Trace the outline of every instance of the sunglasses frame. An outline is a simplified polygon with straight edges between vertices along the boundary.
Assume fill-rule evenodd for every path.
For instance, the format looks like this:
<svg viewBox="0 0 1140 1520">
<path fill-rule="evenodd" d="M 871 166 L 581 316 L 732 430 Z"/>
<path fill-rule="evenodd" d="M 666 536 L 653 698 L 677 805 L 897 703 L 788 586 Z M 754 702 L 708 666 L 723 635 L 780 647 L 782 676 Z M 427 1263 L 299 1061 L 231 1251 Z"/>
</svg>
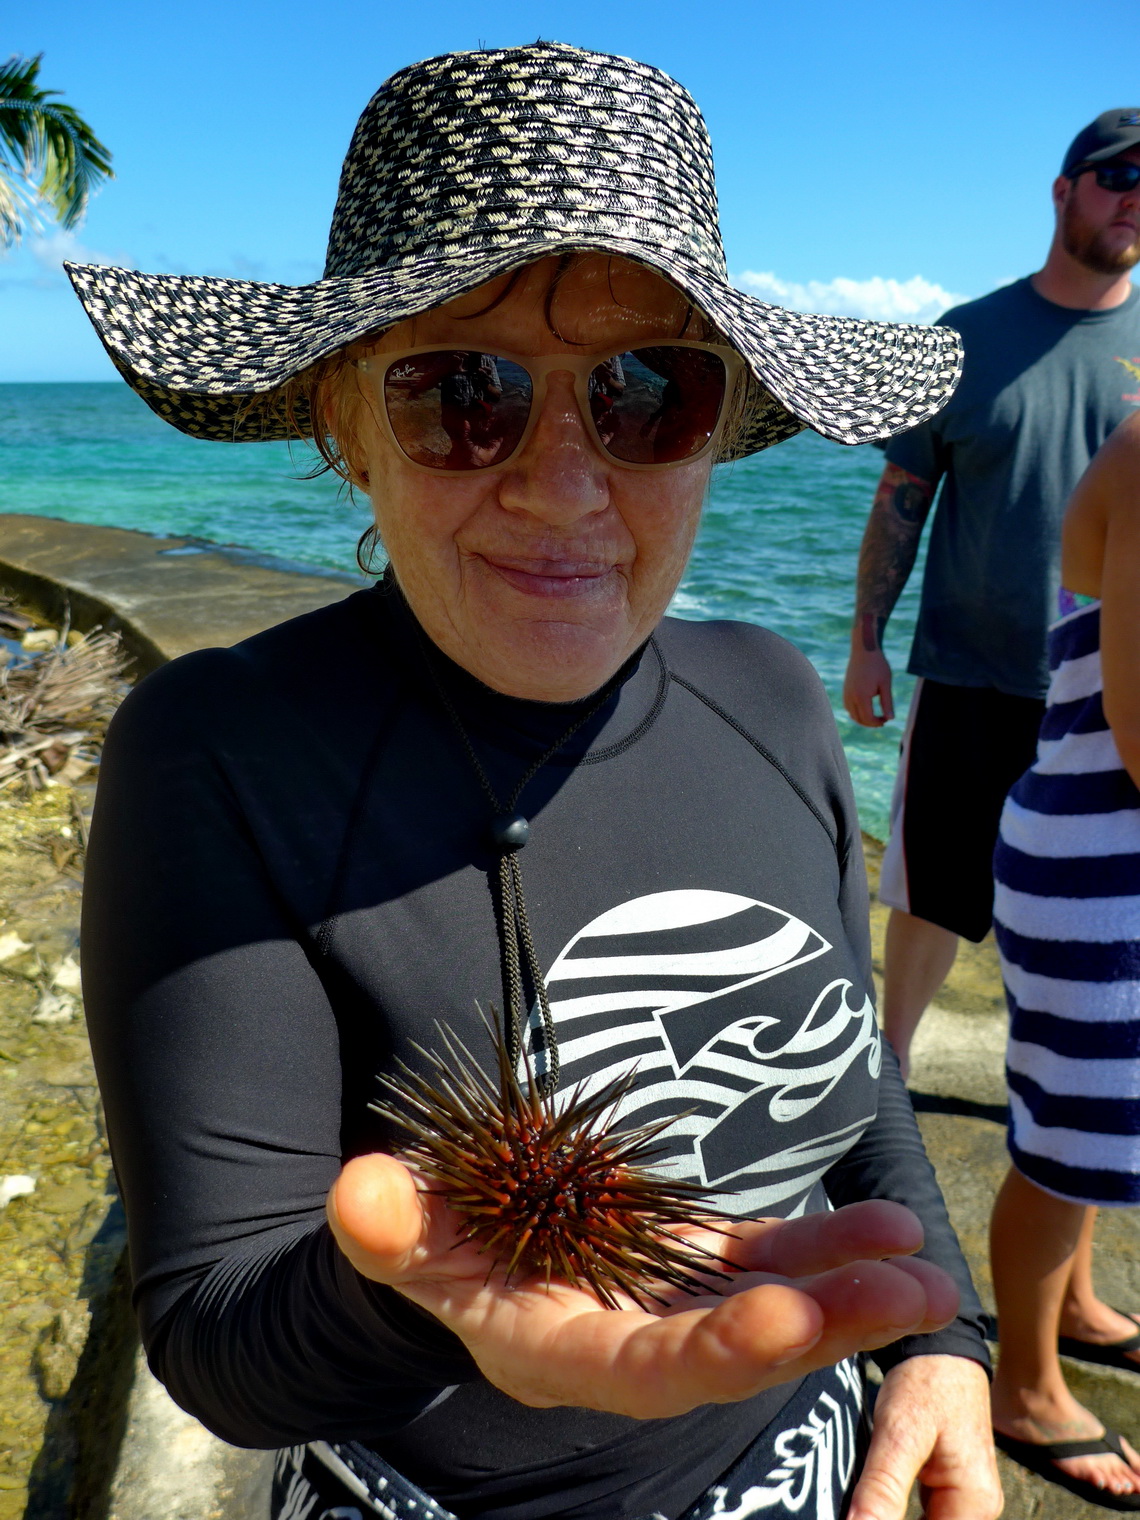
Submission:
<svg viewBox="0 0 1140 1520">
<path fill-rule="evenodd" d="M 568 354 L 523 356 L 504 351 L 438 342 L 390 352 L 375 352 L 350 361 L 365 376 L 378 406 L 380 424 L 403 460 L 417 470 L 436 477 L 481 474 L 506 467 L 524 451 L 546 399 L 548 375 L 566 371 L 574 376 L 574 391 L 583 425 L 604 460 L 622 469 L 634 471 L 660 471 L 694 463 L 719 446 L 727 413 L 745 364 L 738 352 L 730 346 L 683 339 L 646 340 L 616 350 L 610 349 L 589 355 Z M 524 369 L 531 378 L 532 390 L 529 413 L 521 437 L 512 452 L 491 464 L 461 469 L 449 469 L 421 463 L 410 456 L 398 440 L 390 419 L 384 393 L 384 379 L 393 364 L 428 353 L 454 352 L 489 353 L 494 360 L 505 360 Z M 714 353 L 721 357 L 726 369 L 725 391 L 716 424 L 707 442 L 695 452 L 677 460 L 645 463 L 628 462 L 611 453 L 601 441 L 589 406 L 588 379 L 593 370 L 606 361 L 638 349 L 676 347 Z"/>
<path fill-rule="evenodd" d="M 1098 188 L 1110 194 L 1121 195 L 1134 193 L 1140 186 L 1140 166 L 1129 160 L 1085 164 L 1074 171 L 1072 179 L 1091 172 L 1096 177 Z M 1102 183 L 1099 176 L 1104 172 L 1121 168 L 1134 168 L 1138 176 L 1136 183 L 1129 187 L 1115 190 Z"/>
</svg>

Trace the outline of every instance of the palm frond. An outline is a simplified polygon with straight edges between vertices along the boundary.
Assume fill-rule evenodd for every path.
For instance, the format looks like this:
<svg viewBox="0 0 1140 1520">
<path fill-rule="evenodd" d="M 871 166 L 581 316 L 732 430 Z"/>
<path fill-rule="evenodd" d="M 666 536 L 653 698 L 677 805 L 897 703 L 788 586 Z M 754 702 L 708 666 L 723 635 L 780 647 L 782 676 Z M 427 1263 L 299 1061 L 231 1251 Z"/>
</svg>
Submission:
<svg viewBox="0 0 1140 1520">
<path fill-rule="evenodd" d="M 0 67 L 0 242 L 17 242 L 23 229 L 19 190 L 21 181 L 49 206 L 64 230 L 73 228 L 83 218 L 92 191 L 102 181 L 113 176 L 110 153 L 75 108 L 58 100 L 59 92 L 46 90 L 37 83 L 42 55 L 26 58 L 15 55 Z"/>
<path fill-rule="evenodd" d="M 0 248 L 8 246 L 19 241 L 23 225 L 22 207 L 24 198 L 19 194 L 16 186 L 4 171 L 2 163 L 0 163 Z"/>
</svg>

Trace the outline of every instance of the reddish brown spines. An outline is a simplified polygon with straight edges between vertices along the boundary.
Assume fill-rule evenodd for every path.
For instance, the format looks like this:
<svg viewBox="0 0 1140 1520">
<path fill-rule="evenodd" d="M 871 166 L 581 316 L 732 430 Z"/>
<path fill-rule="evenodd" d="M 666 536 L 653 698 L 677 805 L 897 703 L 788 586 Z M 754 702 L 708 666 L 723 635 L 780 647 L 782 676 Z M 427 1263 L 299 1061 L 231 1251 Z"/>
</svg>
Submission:
<svg viewBox="0 0 1140 1520">
<path fill-rule="evenodd" d="M 727 1275 L 715 1269 L 720 1259 L 674 1233 L 678 1226 L 708 1222 L 700 1206 L 710 1191 L 698 1185 L 665 1179 L 647 1170 L 670 1119 L 609 1135 L 618 1104 L 633 1082 L 632 1072 L 589 1097 L 576 1088 L 560 1109 L 539 1091 L 529 1060 L 524 1058 L 525 1086 L 513 1070 L 504 1039 L 488 1024 L 496 1048 L 498 1085 L 489 1079 L 463 1044 L 447 1030 L 440 1030 L 446 1058 L 421 1050 L 432 1071 L 429 1078 L 405 1068 L 398 1078 L 381 1078 L 398 1102 L 375 1104 L 376 1111 L 412 1133 L 413 1143 L 401 1154 L 442 1186 L 450 1205 L 468 1221 L 468 1238 L 504 1269 L 507 1281 L 537 1275 L 591 1290 L 606 1307 L 618 1308 L 618 1290 L 644 1306 L 647 1299 L 665 1303 L 660 1291 L 668 1286 L 690 1294 L 715 1291 L 710 1280 Z"/>
</svg>

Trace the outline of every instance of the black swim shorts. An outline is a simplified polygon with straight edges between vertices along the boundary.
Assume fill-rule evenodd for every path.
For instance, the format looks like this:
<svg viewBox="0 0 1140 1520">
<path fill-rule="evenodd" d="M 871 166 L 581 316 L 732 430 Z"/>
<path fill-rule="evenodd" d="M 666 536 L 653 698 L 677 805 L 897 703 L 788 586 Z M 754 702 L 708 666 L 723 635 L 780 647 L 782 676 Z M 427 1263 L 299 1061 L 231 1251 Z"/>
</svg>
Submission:
<svg viewBox="0 0 1140 1520">
<path fill-rule="evenodd" d="M 800 1383 L 786 1405 L 731 1468 L 683 1513 L 681 1520 L 715 1520 L 716 1516 L 753 1515 L 767 1520 L 839 1520 L 845 1515 L 869 1446 L 871 1426 L 863 1370 L 859 1360 L 849 1360 L 811 1373 Z M 457 1517 L 359 1443 L 333 1445 L 320 1441 L 278 1452 L 268 1520 L 453 1520 Z M 564 1495 L 551 1492 L 537 1495 L 524 1511 L 536 1517 L 564 1514 Z M 495 1515 L 525 1513 L 516 1503 L 491 1506 Z M 574 1512 L 601 1513 L 592 1503 Z M 665 1520 L 658 1512 L 642 1520 Z"/>
<path fill-rule="evenodd" d="M 992 860 L 1002 808 L 1008 790 L 1033 761 L 1045 701 L 1006 694 L 991 688 L 958 687 L 920 678 L 911 703 L 892 802 L 890 839 L 882 864 L 880 900 L 978 943 L 991 928 L 993 904 Z"/>
</svg>

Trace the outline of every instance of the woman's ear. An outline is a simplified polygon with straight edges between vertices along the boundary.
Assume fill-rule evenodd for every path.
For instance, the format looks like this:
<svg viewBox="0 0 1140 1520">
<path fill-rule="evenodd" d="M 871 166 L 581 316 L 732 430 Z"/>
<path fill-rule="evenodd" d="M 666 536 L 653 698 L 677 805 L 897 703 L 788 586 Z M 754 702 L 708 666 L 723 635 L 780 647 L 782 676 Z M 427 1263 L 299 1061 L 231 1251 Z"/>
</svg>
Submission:
<svg viewBox="0 0 1140 1520">
<path fill-rule="evenodd" d="M 368 403 L 360 391 L 357 371 L 352 365 L 346 365 L 327 377 L 319 387 L 316 408 L 321 427 L 332 442 L 343 466 L 343 472 L 350 486 L 366 491 L 370 483 L 366 452 L 362 445 L 360 434 L 361 408 Z"/>
</svg>

